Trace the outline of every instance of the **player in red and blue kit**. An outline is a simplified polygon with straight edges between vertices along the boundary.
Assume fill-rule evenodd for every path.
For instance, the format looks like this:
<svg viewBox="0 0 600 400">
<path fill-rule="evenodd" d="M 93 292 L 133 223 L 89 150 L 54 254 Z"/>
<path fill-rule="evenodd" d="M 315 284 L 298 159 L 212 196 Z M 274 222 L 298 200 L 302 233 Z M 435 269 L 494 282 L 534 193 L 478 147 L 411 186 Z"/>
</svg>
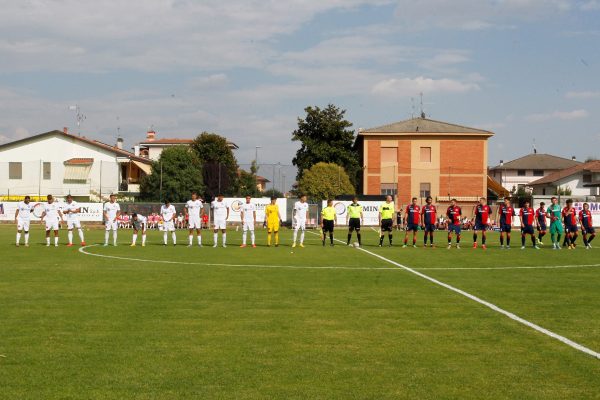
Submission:
<svg viewBox="0 0 600 400">
<path fill-rule="evenodd" d="M 583 209 L 579 213 L 579 220 L 581 227 L 583 238 L 584 243 L 587 249 L 591 249 L 591 242 L 595 237 L 595 230 L 593 226 L 593 223 L 591 211 L 589 209 L 589 204 L 584 202 Z"/>
<path fill-rule="evenodd" d="M 522 246 L 521 249 L 525 249 L 526 235 L 530 235 L 533 246 L 535 249 L 539 249 L 536 243 L 535 233 L 534 228 L 535 217 L 536 213 L 530 206 L 530 202 L 525 200 L 524 206 L 520 209 L 521 231 L 521 242 Z"/>
<path fill-rule="evenodd" d="M 504 236 L 506 233 L 506 248 L 510 249 L 511 234 L 513 217 L 515 217 L 515 211 L 511 204 L 511 198 L 504 198 L 504 204 L 500 206 L 499 212 L 500 214 L 500 239 L 501 249 L 504 249 Z"/>
<path fill-rule="evenodd" d="M 424 230 L 424 247 L 428 246 L 427 245 L 427 239 L 429 234 L 430 242 L 430 247 L 433 247 L 433 238 L 435 229 L 436 219 L 436 207 L 432 203 L 432 197 L 428 196 L 426 199 L 426 205 L 422 207 L 421 214 L 421 218 L 422 226 Z"/>
<path fill-rule="evenodd" d="M 461 230 L 461 220 L 462 212 L 461 208 L 457 204 L 457 200 L 452 198 L 451 204 L 448 208 L 446 214 L 448 218 L 448 249 L 452 248 L 451 247 L 452 233 L 454 232 L 456 235 L 456 244 L 457 248 L 460 248 Z"/>
<path fill-rule="evenodd" d="M 576 211 L 573 205 L 573 200 L 569 198 L 566 202 L 566 207 L 563 208 L 562 212 L 563 220 L 565 227 L 567 243 L 569 249 L 574 249 L 576 246 L 576 240 L 578 236 L 577 220 Z"/>
<path fill-rule="evenodd" d="M 491 208 L 487 204 L 487 200 L 485 197 L 481 197 L 478 205 L 474 209 L 474 215 L 473 220 L 474 224 L 473 243 L 473 249 L 477 248 L 477 240 L 478 236 L 477 231 L 482 231 L 482 249 L 486 250 L 486 231 L 488 227 L 489 223 L 489 217 L 491 214 Z"/>
<path fill-rule="evenodd" d="M 417 199 L 418 198 L 414 197 L 411 204 L 406 207 L 405 214 L 405 228 L 406 230 L 403 247 L 407 246 L 409 230 L 413 232 L 413 247 L 416 247 L 416 240 L 417 232 L 419 228 L 421 216 L 421 207 L 417 203 Z"/>
<path fill-rule="evenodd" d="M 546 222 L 547 214 L 546 216 L 547 211 L 545 207 L 545 203 L 541 202 L 539 207 L 536 211 L 536 223 L 538 234 L 538 245 L 543 245 L 542 240 L 545 235 L 547 230 L 547 226 Z"/>
</svg>

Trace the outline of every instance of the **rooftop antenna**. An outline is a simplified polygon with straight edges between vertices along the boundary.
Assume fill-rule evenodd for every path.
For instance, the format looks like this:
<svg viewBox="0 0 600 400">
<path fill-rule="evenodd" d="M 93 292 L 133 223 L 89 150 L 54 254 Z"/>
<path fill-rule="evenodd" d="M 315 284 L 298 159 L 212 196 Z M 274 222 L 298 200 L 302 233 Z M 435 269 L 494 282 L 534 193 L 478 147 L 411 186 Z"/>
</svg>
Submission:
<svg viewBox="0 0 600 400">
<path fill-rule="evenodd" d="M 82 114 L 79 104 L 77 104 L 69 106 L 69 110 L 74 111 L 75 111 L 77 127 L 78 127 L 78 136 L 81 136 L 81 130 L 80 132 L 81 123 L 86 119 L 86 115 Z"/>
<path fill-rule="evenodd" d="M 536 154 L 537 154 L 537 149 L 536 147 L 535 138 L 533 138 L 533 153 Z"/>
<path fill-rule="evenodd" d="M 121 137 L 120 132 L 120 117 L 118 116 L 116 117 L 117 123 L 117 129 L 116 127 L 117 133 L 117 139 Z"/>
<path fill-rule="evenodd" d="M 423 92 L 420 92 L 420 114 L 421 118 L 425 119 L 426 117 L 424 110 L 423 101 Z"/>
</svg>

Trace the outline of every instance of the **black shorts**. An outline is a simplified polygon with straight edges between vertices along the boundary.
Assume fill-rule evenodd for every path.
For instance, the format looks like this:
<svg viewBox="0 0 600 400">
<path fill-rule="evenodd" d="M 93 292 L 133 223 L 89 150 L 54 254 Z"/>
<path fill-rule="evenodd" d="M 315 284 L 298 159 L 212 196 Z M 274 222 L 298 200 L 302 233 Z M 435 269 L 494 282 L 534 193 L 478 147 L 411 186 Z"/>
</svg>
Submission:
<svg viewBox="0 0 600 400">
<path fill-rule="evenodd" d="M 407 231 L 411 231 L 415 232 L 419 230 L 419 226 L 418 224 L 408 223 L 406 229 Z"/>
<path fill-rule="evenodd" d="M 461 225 L 459 224 L 451 224 L 449 225 L 448 226 L 448 232 L 451 233 L 453 232 L 460 236 L 461 232 Z"/>
<path fill-rule="evenodd" d="M 474 227 L 474 231 L 480 231 L 484 232 L 488 230 L 488 226 L 476 221 Z"/>
<path fill-rule="evenodd" d="M 565 224 L 565 231 L 568 233 L 577 233 L 578 231 L 578 227 L 576 225 L 570 224 Z"/>
<path fill-rule="evenodd" d="M 393 220 L 391 219 L 382 219 L 381 222 L 381 232 L 391 232 L 393 227 Z"/>
<path fill-rule="evenodd" d="M 512 230 L 512 226 L 510 224 L 502 223 L 500 225 L 500 232 L 510 233 Z"/>
<path fill-rule="evenodd" d="M 586 227 L 585 225 L 582 229 L 582 233 L 591 234 L 595 234 L 595 228 L 591 226 Z"/>
<path fill-rule="evenodd" d="M 521 230 L 521 233 L 524 234 L 529 234 L 534 235 L 534 229 L 533 225 L 524 225 Z"/>
<path fill-rule="evenodd" d="M 538 228 L 537 229 L 538 231 L 543 232 L 547 231 L 547 226 L 544 224 L 539 224 Z"/>
<path fill-rule="evenodd" d="M 360 218 L 350 218 L 349 221 L 349 230 L 352 231 L 357 230 L 355 231 L 360 231 L 361 227 L 361 222 Z"/>
<path fill-rule="evenodd" d="M 435 230 L 435 225 L 433 224 L 425 224 L 425 232 L 434 232 Z"/>
<path fill-rule="evenodd" d="M 323 220 L 323 232 L 333 232 L 334 230 L 334 220 Z"/>
</svg>

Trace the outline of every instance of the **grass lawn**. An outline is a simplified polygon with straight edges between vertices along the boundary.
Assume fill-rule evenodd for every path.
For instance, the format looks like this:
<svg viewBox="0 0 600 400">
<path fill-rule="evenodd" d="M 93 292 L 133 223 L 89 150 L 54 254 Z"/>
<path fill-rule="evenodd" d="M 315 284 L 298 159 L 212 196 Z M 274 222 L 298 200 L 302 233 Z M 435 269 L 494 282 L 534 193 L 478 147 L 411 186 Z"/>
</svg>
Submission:
<svg viewBox="0 0 600 400">
<path fill-rule="evenodd" d="M 61 247 L 44 247 L 42 227 L 33 227 L 30 247 L 14 248 L 14 225 L 1 225 L 0 238 L 0 399 L 158 399 L 189 398 L 256 399 L 595 399 L 600 398 L 600 361 L 477 303 L 360 250 L 340 245 L 322 248 L 318 236 L 307 232 L 306 248 L 290 249 L 291 230 L 283 230 L 281 247 L 267 249 L 264 229 L 257 230 L 258 248 L 238 248 L 242 232 L 228 231 L 228 248 L 212 248 L 212 233 L 204 232 L 205 248 L 187 248 L 187 233 L 178 231 L 179 246 L 162 247 L 162 234 L 150 232 L 147 247 L 129 248 L 131 232 L 119 231 L 119 247 L 89 246 L 83 250 L 65 247 L 66 231 L 61 231 Z M 471 249 L 470 233 L 463 235 L 463 249 L 445 249 L 445 233 L 435 236 L 440 248 L 399 248 L 403 234 L 395 233 L 395 247 L 377 247 L 377 233 L 368 228 L 362 233 L 366 249 L 491 302 L 504 309 L 593 350 L 600 350 L 600 249 L 548 250 L 521 249 L 517 233 L 511 251 L 500 251 L 496 234 L 489 235 L 489 250 Z M 86 231 L 88 245 L 99 243 L 104 236 L 101 230 Z M 513 268 L 592 265 L 574 268 Z M 339 238 L 345 240 L 345 232 L 338 231 Z"/>
</svg>

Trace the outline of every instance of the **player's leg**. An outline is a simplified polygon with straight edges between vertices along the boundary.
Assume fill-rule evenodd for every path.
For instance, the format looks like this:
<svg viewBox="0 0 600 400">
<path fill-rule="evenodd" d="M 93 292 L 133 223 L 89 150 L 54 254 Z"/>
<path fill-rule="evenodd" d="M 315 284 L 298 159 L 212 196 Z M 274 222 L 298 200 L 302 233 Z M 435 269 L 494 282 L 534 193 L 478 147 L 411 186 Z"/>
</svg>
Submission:
<svg viewBox="0 0 600 400">
<path fill-rule="evenodd" d="M 576 242 L 579 235 L 577 230 L 574 230 L 572 234 L 571 240 L 571 244 L 574 248 L 576 246 Z"/>
<path fill-rule="evenodd" d="M 197 242 L 198 246 L 202 246 L 202 238 L 201 227 L 200 223 L 199 223 L 196 228 L 196 230 Z"/>
<path fill-rule="evenodd" d="M 357 239 L 359 246 L 362 246 L 361 233 L 361 227 L 359 226 L 355 228 Z"/>
<path fill-rule="evenodd" d="M 510 228 L 510 227 L 506 229 L 508 229 L 507 234 L 506 232 L 507 237 L 506 241 L 507 247 L 510 247 L 511 237 L 511 233 Z"/>
<path fill-rule="evenodd" d="M 269 223 L 267 226 L 267 244 L 270 248 L 272 242 L 272 238 L 273 228 L 272 224 Z"/>
<path fill-rule="evenodd" d="M 293 248 L 296 245 L 298 233 L 299 228 L 299 224 L 297 221 L 296 223 L 293 230 Z"/>
<path fill-rule="evenodd" d="M 226 225 L 223 225 L 223 227 L 221 231 L 222 233 L 222 243 L 223 247 L 227 247 L 226 244 L 227 237 L 227 233 L 225 228 L 224 226 Z"/>
<path fill-rule="evenodd" d="M 428 233 L 427 229 L 424 229 L 423 233 L 424 233 L 423 239 L 424 245 L 425 248 L 427 245 L 428 237 Z"/>
<path fill-rule="evenodd" d="M 85 239 L 83 230 L 79 221 L 75 221 L 74 225 L 76 229 L 77 227 L 78 233 L 78 237 L 79 235 L 81 245 L 85 245 Z"/>
<path fill-rule="evenodd" d="M 406 247 L 408 242 L 409 230 L 410 232 L 409 226 L 407 226 L 405 233 L 404 241 L 403 246 L 404 247 Z"/>
<path fill-rule="evenodd" d="M 379 244 L 380 248 L 383 244 L 384 239 L 385 235 L 384 226 L 382 221 L 380 228 L 380 233 Z"/>
<path fill-rule="evenodd" d="M 172 241 L 174 246 L 176 245 L 177 240 L 175 227 L 173 225 L 171 232 Z"/>
<path fill-rule="evenodd" d="M 504 247 L 504 232 L 505 234 L 503 227 L 501 227 L 500 232 L 500 237 L 499 237 L 501 248 L 502 250 Z"/>
<path fill-rule="evenodd" d="M 347 236 L 347 245 L 349 246 L 351 241 L 352 235 L 352 231 L 353 233 L 354 227 L 351 225 L 350 224 Z"/>
<path fill-rule="evenodd" d="M 390 221 L 388 228 L 387 227 L 388 237 L 389 245 L 392 246 L 393 236 L 393 229 L 392 224 Z"/>
<path fill-rule="evenodd" d="M 485 249 L 486 247 L 486 229 L 484 229 L 486 228 L 482 229 L 482 248 Z"/>
<path fill-rule="evenodd" d="M 252 223 L 250 226 L 251 230 L 250 228 L 251 243 L 253 247 L 256 247 L 255 240 L 255 235 L 254 226 Z"/>
<path fill-rule="evenodd" d="M 169 224 L 165 223 L 163 225 L 163 244 L 165 247 L 168 243 L 168 225 Z"/>
<path fill-rule="evenodd" d="M 333 220 L 330 224 L 329 231 L 330 245 L 333 246 L 334 244 L 334 223 Z"/>
<path fill-rule="evenodd" d="M 302 222 L 301 225 L 300 230 L 301 228 L 300 237 L 300 246 L 303 247 L 303 245 L 305 237 L 306 221 Z"/>
<path fill-rule="evenodd" d="M 477 231 L 477 227 L 474 227 L 473 234 L 473 247 L 476 248 L 477 246 L 478 235 Z"/>
<path fill-rule="evenodd" d="M 144 247 L 146 243 L 147 231 L 147 226 L 144 224 L 142 224 L 142 247 Z"/>
<path fill-rule="evenodd" d="M 16 236 L 16 246 L 19 246 L 20 244 L 21 235 L 22 229 L 20 223 L 18 223 L 17 231 Z"/>
<path fill-rule="evenodd" d="M 218 226 L 216 225 L 217 221 L 215 221 L 215 224 L 213 232 L 213 247 L 217 247 L 218 243 Z"/>
<path fill-rule="evenodd" d="M 72 246 L 73 236 L 73 228 L 69 229 L 68 230 L 68 235 L 67 233 L 68 239 L 68 245 L 71 246 Z"/>
<path fill-rule="evenodd" d="M 132 239 L 131 247 L 136 246 L 138 234 L 138 228 L 137 230 L 134 223 L 134 225 Z"/>
<path fill-rule="evenodd" d="M 244 221 L 242 224 L 243 231 L 242 236 L 242 243 L 241 247 L 246 247 L 247 239 L 247 235 L 248 227 L 246 223 Z"/>
<path fill-rule="evenodd" d="M 188 246 L 190 246 L 190 248 L 193 244 L 193 223 L 190 219 L 190 223 L 188 235 Z"/>
<path fill-rule="evenodd" d="M 117 246 L 118 234 L 118 224 L 116 223 L 114 223 L 112 227 L 113 242 L 113 246 Z"/>
<path fill-rule="evenodd" d="M 54 245 L 57 246 L 58 246 L 59 236 L 58 226 L 55 226 L 54 233 Z M 55 223 L 58 224 L 58 223 L 59 222 Z"/>
</svg>

